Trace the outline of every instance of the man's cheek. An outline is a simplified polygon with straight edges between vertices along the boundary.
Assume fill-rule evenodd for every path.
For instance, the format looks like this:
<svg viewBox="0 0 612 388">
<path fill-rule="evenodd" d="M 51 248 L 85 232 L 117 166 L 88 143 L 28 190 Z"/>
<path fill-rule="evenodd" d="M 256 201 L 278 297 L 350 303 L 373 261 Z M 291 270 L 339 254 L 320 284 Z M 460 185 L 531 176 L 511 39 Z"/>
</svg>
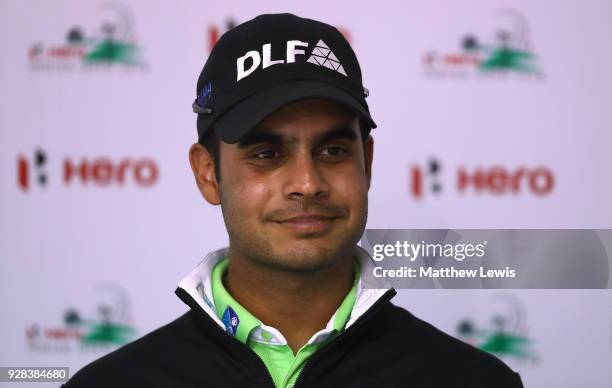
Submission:
<svg viewBox="0 0 612 388">
<path fill-rule="evenodd" d="M 236 207 L 240 209 L 241 214 L 245 217 L 255 218 L 259 219 L 263 214 L 267 202 L 271 195 L 271 190 L 270 186 L 264 182 L 253 182 L 248 184 L 244 184 L 236 188 L 235 192 Z"/>
<path fill-rule="evenodd" d="M 263 180 L 258 180 L 252 183 L 245 185 L 244 190 L 246 198 L 250 198 L 256 201 L 264 198 L 268 196 L 270 192 L 270 184 Z"/>
<path fill-rule="evenodd" d="M 353 196 L 358 194 L 363 191 L 367 191 L 367 178 L 363 172 L 352 169 L 343 174 L 338 174 L 332 177 L 329 181 L 332 182 L 334 189 L 339 193 L 348 193 L 348 195 Z"/>
</svg>

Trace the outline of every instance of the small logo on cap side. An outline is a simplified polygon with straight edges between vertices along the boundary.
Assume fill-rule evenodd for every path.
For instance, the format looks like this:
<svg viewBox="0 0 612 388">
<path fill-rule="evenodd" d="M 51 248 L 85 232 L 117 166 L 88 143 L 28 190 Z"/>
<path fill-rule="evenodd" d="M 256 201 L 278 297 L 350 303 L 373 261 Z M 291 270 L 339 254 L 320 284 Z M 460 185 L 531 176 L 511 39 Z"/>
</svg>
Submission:
<svg viewBox="0 0 612 388">
<path fill-rule="evenodd" d="M 203 114 L 213 114 L 213 109 L 205 105 L 212 99 L 212 86 L 211 82 L 207 82 L 202 89 L 198 94 L 195 101 L 193 102 L 192 107 L 194 113 Z"/>
<path fill-rule="evenodd" d="M 212 86 L 211 82 L 208 82 L 202 89 L 198 95 L 197 98 L 197 104 L 202 107 L 204 107 L 207 102 L 212 98 Z"/>
</svg>

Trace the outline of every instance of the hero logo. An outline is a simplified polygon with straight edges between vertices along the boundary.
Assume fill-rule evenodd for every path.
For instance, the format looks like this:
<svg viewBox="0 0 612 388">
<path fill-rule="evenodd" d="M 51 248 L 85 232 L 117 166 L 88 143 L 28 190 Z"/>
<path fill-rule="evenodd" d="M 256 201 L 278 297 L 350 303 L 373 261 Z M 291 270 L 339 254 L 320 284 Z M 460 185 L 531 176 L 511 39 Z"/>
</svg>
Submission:
<svg viewBox="0 0 612 388">
<path fill-rule="evenodd" d="M 245 54 L 237 59 L 237 82 L 250 75 L 261 66 L 264 69 L 276 64 L 287 64 L 296 62 L 296 55 L 305 55 L 305 50 L 298 47 L 308 47 L 309 43 L 297 40 L 291 40 L 286 42 L 286 58 L 274 60 L 271 57 L 272 46 L 271 43 L 267 43 L 262 46 L 262 53 L 256 50 L 249 51 Z M 338 59 L 326 43 L 320 39 L 316 44 L 307 62 L 317 66 L 324 67 L 339 73 L 346 77 L 347 75 L 343 67 Z M 246 61 L 250 59 L 250 66 L 245 68 Z"/>
<path fill-rule="evenodd" d="M 24 191 L 28 189 L 30 185 L 30 175 L 33 174 L 37 183 L 41 186 L 46 186 L 48 179 L 46 169 L 47 159 L 47 155 L 45 151 L 39 148 L 34 152 L 34 156 L 31 162 L 26 156 L 22 155 L 18 156 L 17 164 L 18 164 L 17 178 L 18 186 Z M 31 172 L 30 164 L 33 164 L 33 171 Z"/>
<path fill-rule="evenodd" d="M 521 167 L 512 170 L 501 166 L 495 166 L 488 168 L 477 168 L 472 171 L 464 167 L 458 167 L 456 171 L 456 191 L 460 194 L 471 192 L 478 194 L 489 193 L 497 196 L 507 194 L 518 194 L 525 191 L 537 196 L 545 196 L 551 193 L 555 184 L 555 178 L 551 170 L 545 167 L 537 167 L 533 168 Z M 439 160 L 433 158 L 428 161 L 426 168 L 416 165 L 410 169 L 409 180 L 410 191 L 416 199 L 420 199 L 424 196 L 426 191 L 436 195 L 443 191 L 441 172 L 442 168 Z"/>
<path fill-rule="evenodd" d="M 91 161 L 84 159 L 77 163 L 73 162 L 68 157 L 64 161 L 64 183 L 68 184 L 74 181 L 80 181 L 82 185 L 90 182 L 100 186 L 107 186 L 114 184 L 121 186 L 130 178 L 138 186 L 145 187 L 151 186 L 157 181 L 158 175 L 158 168 L 156 163 L 152 159 L 146 158 L 134 160 L 127 158 L 122 159 L 118 162 L 114 162 L 108 158 L 101 157 Z"/>
<path fill-rule="evenodd" d="M 92 160 L 84 159 L 75 162 L 67 156 L 63 162 L 63 185 L 69 185 L 75 182 L 79 182 L 83 185 L 93 184 L 101 187 L 113 185 L 122 186 L 128 182 L 132 182 L 141 187 L 150 187 L 157 182 L 159 175 L 159 169 L 157 164 L 153 159 L 147 158 L 134 159 L 126 158 L 114 161 L 106 157 L 99 157 Z M 37 149 L 32 159 L 20 154 L 17 159 L 17 185 L 23 191 L 28 191 L 32 185 L 32 181 L 41 186 L 46 186 L 49 180 L 47 171 L 48 163 L 47 153 L 41 149 Z"/>
</svg>

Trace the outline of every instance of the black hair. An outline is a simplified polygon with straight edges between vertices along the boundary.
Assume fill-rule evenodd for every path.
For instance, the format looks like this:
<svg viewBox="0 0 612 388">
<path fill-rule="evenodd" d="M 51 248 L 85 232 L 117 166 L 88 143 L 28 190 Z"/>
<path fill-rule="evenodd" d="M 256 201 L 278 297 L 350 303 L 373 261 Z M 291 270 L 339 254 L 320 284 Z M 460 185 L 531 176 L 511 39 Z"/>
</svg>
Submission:
<svg viewBox="0 0 612 388">
<path fill-rule="evenodd" d="M 198 141 L 211 155 L 213 159 L 215 168 L 215 176 L 219 182 L 221 178 L 220 173 L 220 138 L 216 134 L 212 127 L 206 130 L 204 134 L 200 137 Z"/>
</svg>

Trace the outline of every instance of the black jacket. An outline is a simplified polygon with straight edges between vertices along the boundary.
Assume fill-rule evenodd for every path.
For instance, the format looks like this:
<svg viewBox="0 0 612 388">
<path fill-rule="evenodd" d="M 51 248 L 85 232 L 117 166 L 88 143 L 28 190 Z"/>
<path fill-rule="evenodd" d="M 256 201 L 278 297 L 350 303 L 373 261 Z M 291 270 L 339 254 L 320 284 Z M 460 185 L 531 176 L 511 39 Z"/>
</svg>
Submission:
<svg viewBox="0 0 612 388">
<path fill-rule="evenodd" d="M 473 388 L 489 387 L 502 388 L 518 388 L 523 386 L 520 377 L 497 358 L 448 335 L 390 302 L 396 291 L 390 290 L 352 325 L 320 349 L 308 360 L 294 387 L 397 387 L 428 388 L 432 387 Z M 67 388 L 128 387 L 168 388 L 241 387 L 275 387 L 264 364 L 248 346 L 229 336 L 209 317 L 189 294 L 179 288 L 175 293 L 192 308 L 176 320 L 113 352 L 87 365 L 72 377 L 63 387 Z"/>
</svg>

